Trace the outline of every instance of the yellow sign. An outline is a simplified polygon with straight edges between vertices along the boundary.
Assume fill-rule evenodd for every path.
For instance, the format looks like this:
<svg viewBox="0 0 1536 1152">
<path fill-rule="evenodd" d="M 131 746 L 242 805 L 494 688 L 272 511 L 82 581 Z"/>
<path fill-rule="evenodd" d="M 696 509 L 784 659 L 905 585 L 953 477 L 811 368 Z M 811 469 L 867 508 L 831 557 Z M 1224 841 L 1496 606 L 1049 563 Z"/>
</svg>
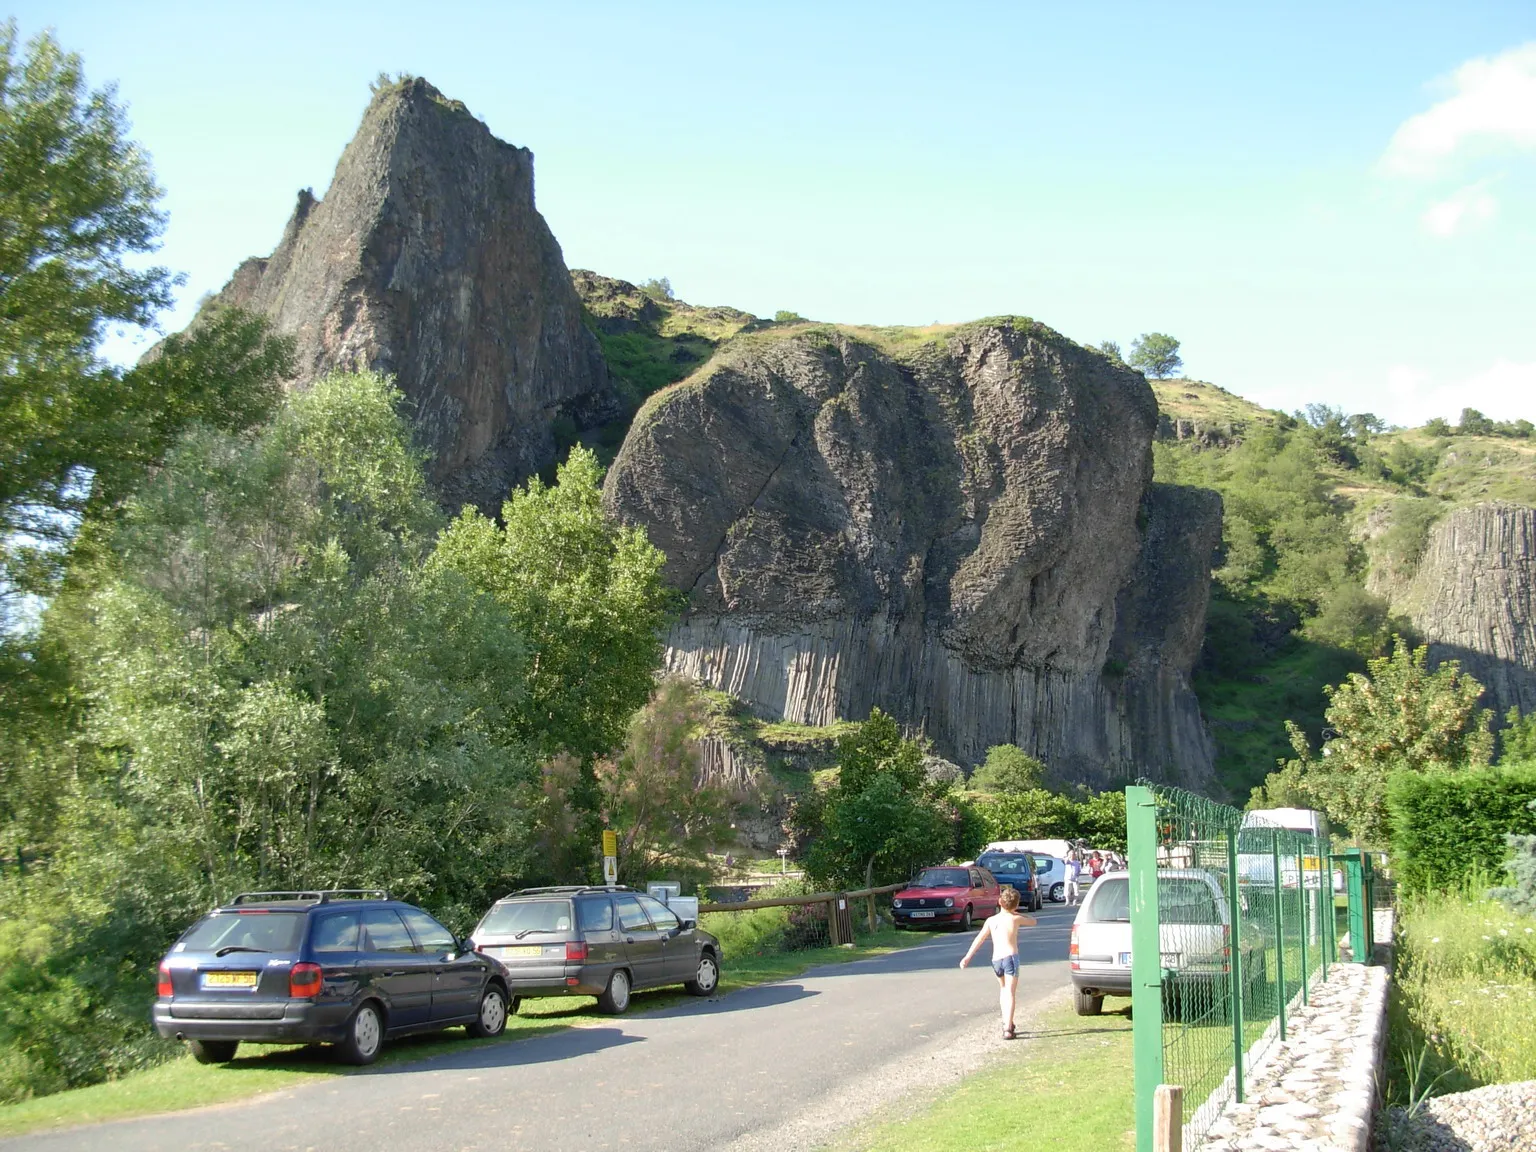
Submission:
<svg viewBox="0 0 1536 1152">
<path fill-rule="evenodd" d="M 1321 871 L 1322 865 L 1320 857 L 1312 856 L 1303 856 L 1303 869 L 1306 871 Z"/>
<path fill-rule="evenodd" d="M 616 857 L 617 853 L 617 837 L 614 831 L 605 829 L 602 834 L 603 838 L 603 855 Z"/>
</svg>

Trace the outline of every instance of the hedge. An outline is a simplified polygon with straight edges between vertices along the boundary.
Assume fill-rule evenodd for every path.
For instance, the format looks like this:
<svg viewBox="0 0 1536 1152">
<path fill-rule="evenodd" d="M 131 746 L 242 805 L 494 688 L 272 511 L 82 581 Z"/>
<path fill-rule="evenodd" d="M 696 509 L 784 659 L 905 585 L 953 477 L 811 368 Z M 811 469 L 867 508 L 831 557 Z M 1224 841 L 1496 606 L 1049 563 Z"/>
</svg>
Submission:
<svg viewBox="0 0 1536 1152">
<path fill-rule="evenodd" d="M 1536 797 L 1536 763 L 1517 766 L 1424 774 L 1405 772 L 1394 775 L 1388 782 L 1387 796 L 1394 870 L 1399 885 L 1411 891 L 1450 890 L 1460 887 L 1477 872 L 1495 884 L 1504 876 L 1503 865 L 1510 852 L 1504 837 L 1509 834 L 1536 834 L 1536 813 L 1529 806 Z"/>
</svg>

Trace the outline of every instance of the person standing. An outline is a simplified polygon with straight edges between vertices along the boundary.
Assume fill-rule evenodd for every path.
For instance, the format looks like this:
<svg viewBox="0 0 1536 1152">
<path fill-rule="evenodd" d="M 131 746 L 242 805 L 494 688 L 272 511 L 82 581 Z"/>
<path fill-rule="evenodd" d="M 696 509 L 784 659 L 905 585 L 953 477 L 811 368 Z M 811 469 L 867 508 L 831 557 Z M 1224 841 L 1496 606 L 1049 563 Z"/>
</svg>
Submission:
<svg viewBox="0 0 1536 1152">
<path fill-rule="evenodd" d="M 1033 917 L 1017 913 L 1020 897 L 1016 889 L 1006 886 L 999 897 L 999 910 L 985 921 L 958 967 L 965 969 L 984 941 L 990 937 L 992 941 L 992 967 L 999 981 L 999 1003 L 1004 1039 L 1010 1040 L 1016 1037 L 1014 1020 L 1018 971 L 1018 931 L 1024 927 L 1034 927 L 1037 922 Z"/>
<path fill-rule="evenodd" d="M 1076 849 L 1071 849 L 1064 861 L 1065 902 L 1068 906 L 1075 905 L 1078 900 L 1078 879 L 1080 872 L 1080 863 L 1078 859 Z"/>
</svg>

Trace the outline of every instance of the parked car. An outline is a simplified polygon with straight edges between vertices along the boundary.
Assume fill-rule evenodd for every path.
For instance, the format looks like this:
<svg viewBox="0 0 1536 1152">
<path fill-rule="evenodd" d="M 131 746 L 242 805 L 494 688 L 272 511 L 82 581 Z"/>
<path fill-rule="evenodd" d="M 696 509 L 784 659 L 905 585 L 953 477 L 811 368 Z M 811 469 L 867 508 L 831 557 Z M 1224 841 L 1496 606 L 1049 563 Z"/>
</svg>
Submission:
<svg viewBox="0 0 1536 1152">
<path fill-rule="evenodd" d="M 681 984 L 688 993 L 702 997 L 714 993 L 720 976 L 721 948 L 716 937 L 698 928 L 693 919 L 681 919 L 658 900 L 625 887 L 566 886 L 525 889 L 496 901 L 470 935 L 474 949 L 501 962 L 513 996 L 596 995 L 601 1011 L 618 1015 L 628 1008 L 632 991 Z"/>
<path fill-rule="evenodd" d="M 915 928 L 942 925 L 970 929 L 975 921 L 994 914 L 998 910 L 1000 889 L 996 878 L 984 868 L 973 865 L 926 868 L 905 888 L 895 893 L 891 904 L 896 928 Z"/>
<path fill-rule="evenodd" d="M 1014 887 L 1020 894 L 1020 908 L 1029 911 L 1039 911 L 1044 904 L 1037 876 L 1038 858 L 1029 853 L 983 853 L 976 861 L 977 866 L 991 873 L 1000 886 Z"/>
<path fill-rule="evenodd" d="M 1065 901 L 1066 864 L 1063 860 L 1054 856 L 1036 855 L 1037 867 L 1036 879 L 1044 898 L 1060 903 Z"/>
<path fill-rule="evenodd" d="M 1227 898 L 1216 875 L 1202 869 L 1160 869 L 1157 873 L 1161 959 L 1165 995 L 1184 1006 L 1222 1003 L 1230 976 L 1231 929 Z M 1116 872 L 1103 875 L 1091 887 L 1073 923 L 1068 949 L 1077 1015 L 1098 1015 L 1105 996 L 1130 996 L 1132 948 L 1128 873 Z M 1245 982 L 1251 987 L 1266 981 L 1264 938 L 1259 928 L 1245 923 L 1240 944 Z"/>
<path fill-rule="evenodd" d="M 204 1064 L 232 1061 L 241 1042 L 334 1044 L 347 1062 L 371 1064 L 389 1038 L 461 1025 L 480 1038 L 499 1035 L 505 1027 L 510 1002 L 506 974 L 498 961 L 473 951 L 422 909 L 390 898 L 384 891 L 330 890 L 319 892 L 247 892 L 199 919 L 178 940 L 160 964 L 153 1020 L 159 1035 L 187 1041 L 195 1058 Z"/>
</svg>

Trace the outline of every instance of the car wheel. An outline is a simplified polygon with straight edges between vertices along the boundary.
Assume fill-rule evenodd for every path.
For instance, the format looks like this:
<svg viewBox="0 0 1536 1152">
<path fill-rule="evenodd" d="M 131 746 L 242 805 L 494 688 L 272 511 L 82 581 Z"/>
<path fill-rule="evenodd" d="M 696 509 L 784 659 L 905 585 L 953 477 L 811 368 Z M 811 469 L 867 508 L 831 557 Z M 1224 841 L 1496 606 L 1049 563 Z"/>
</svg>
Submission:
<svg viewBox="0 0 1536 1152">
<path fill-rule="evenodd" d="M 1033 905 L 1033 911 L 1040 912 L 1043 908 L 1044 900 L 1037 888 L 1035 895 Z"/>
<path fill-rule="evenodd" d="M 1101 1014 L 1103 1003 L 1103 995 L 1091 995 L 1083 991 L 1074 989 L 1074 1005 L 1077 1016 L 1096 1016 Z"/>
<path fill-rule="evenodd" d="M 359 1066 L 371 1064 L 378 1056 L 384 1044 L 384 1022 L 378 1005 L 372 1001 L 366 1001 L 356 1010 L 348 1024 L 346 1038 L 338 1047 L 344 1061 Z"/>
<path fill-rule="evenodd" d="M 598 998 L 598 1007 L 604 1013 L 614 1015 L 622 1014 L 629 1007 L 631 987 L 629 974 L 624 969 L 616 969 L 611 975 L 605 990 Z"/>
<path fill-rule="evenodd" d="M 688 993 L 695 996 L 710 996 L 718 986 L 719 972 L 718 964 L 713 954 L 706 952 L 700 955 L 695 980 L 686 982 L 684 986 Z"/>
<path fill-rule="evenodd" d="M 1058 883 L 1053 885 L 1050 891 L 1050 898 L 1053 902 L 1064 903 L 1065 895 L 1064 884 Z"/>
<path fill-rule="evenodd" d="M 191 1053 L 197 1062 L 203 1064 L 222 1064 L 234 1060 L 240 1041 L 194 1040 L 188 1042 Z"/>
<path fill-rule="evenodd" d="M 477 1019 L 466 1027 L 469 1035 L 478 1038 L 492 1038 L 500 1035 L 506 1027 L 508 1012 L 505 996 L 501 989 L 494 985 L 488 985 L 483 992 Z"/>
<path fill-rule="evenodd" d="M 960 924 L 961 931 L 969 931 L 973 926 L 972 906 L 967 905 L 964 910 Z"/>
</svg>

